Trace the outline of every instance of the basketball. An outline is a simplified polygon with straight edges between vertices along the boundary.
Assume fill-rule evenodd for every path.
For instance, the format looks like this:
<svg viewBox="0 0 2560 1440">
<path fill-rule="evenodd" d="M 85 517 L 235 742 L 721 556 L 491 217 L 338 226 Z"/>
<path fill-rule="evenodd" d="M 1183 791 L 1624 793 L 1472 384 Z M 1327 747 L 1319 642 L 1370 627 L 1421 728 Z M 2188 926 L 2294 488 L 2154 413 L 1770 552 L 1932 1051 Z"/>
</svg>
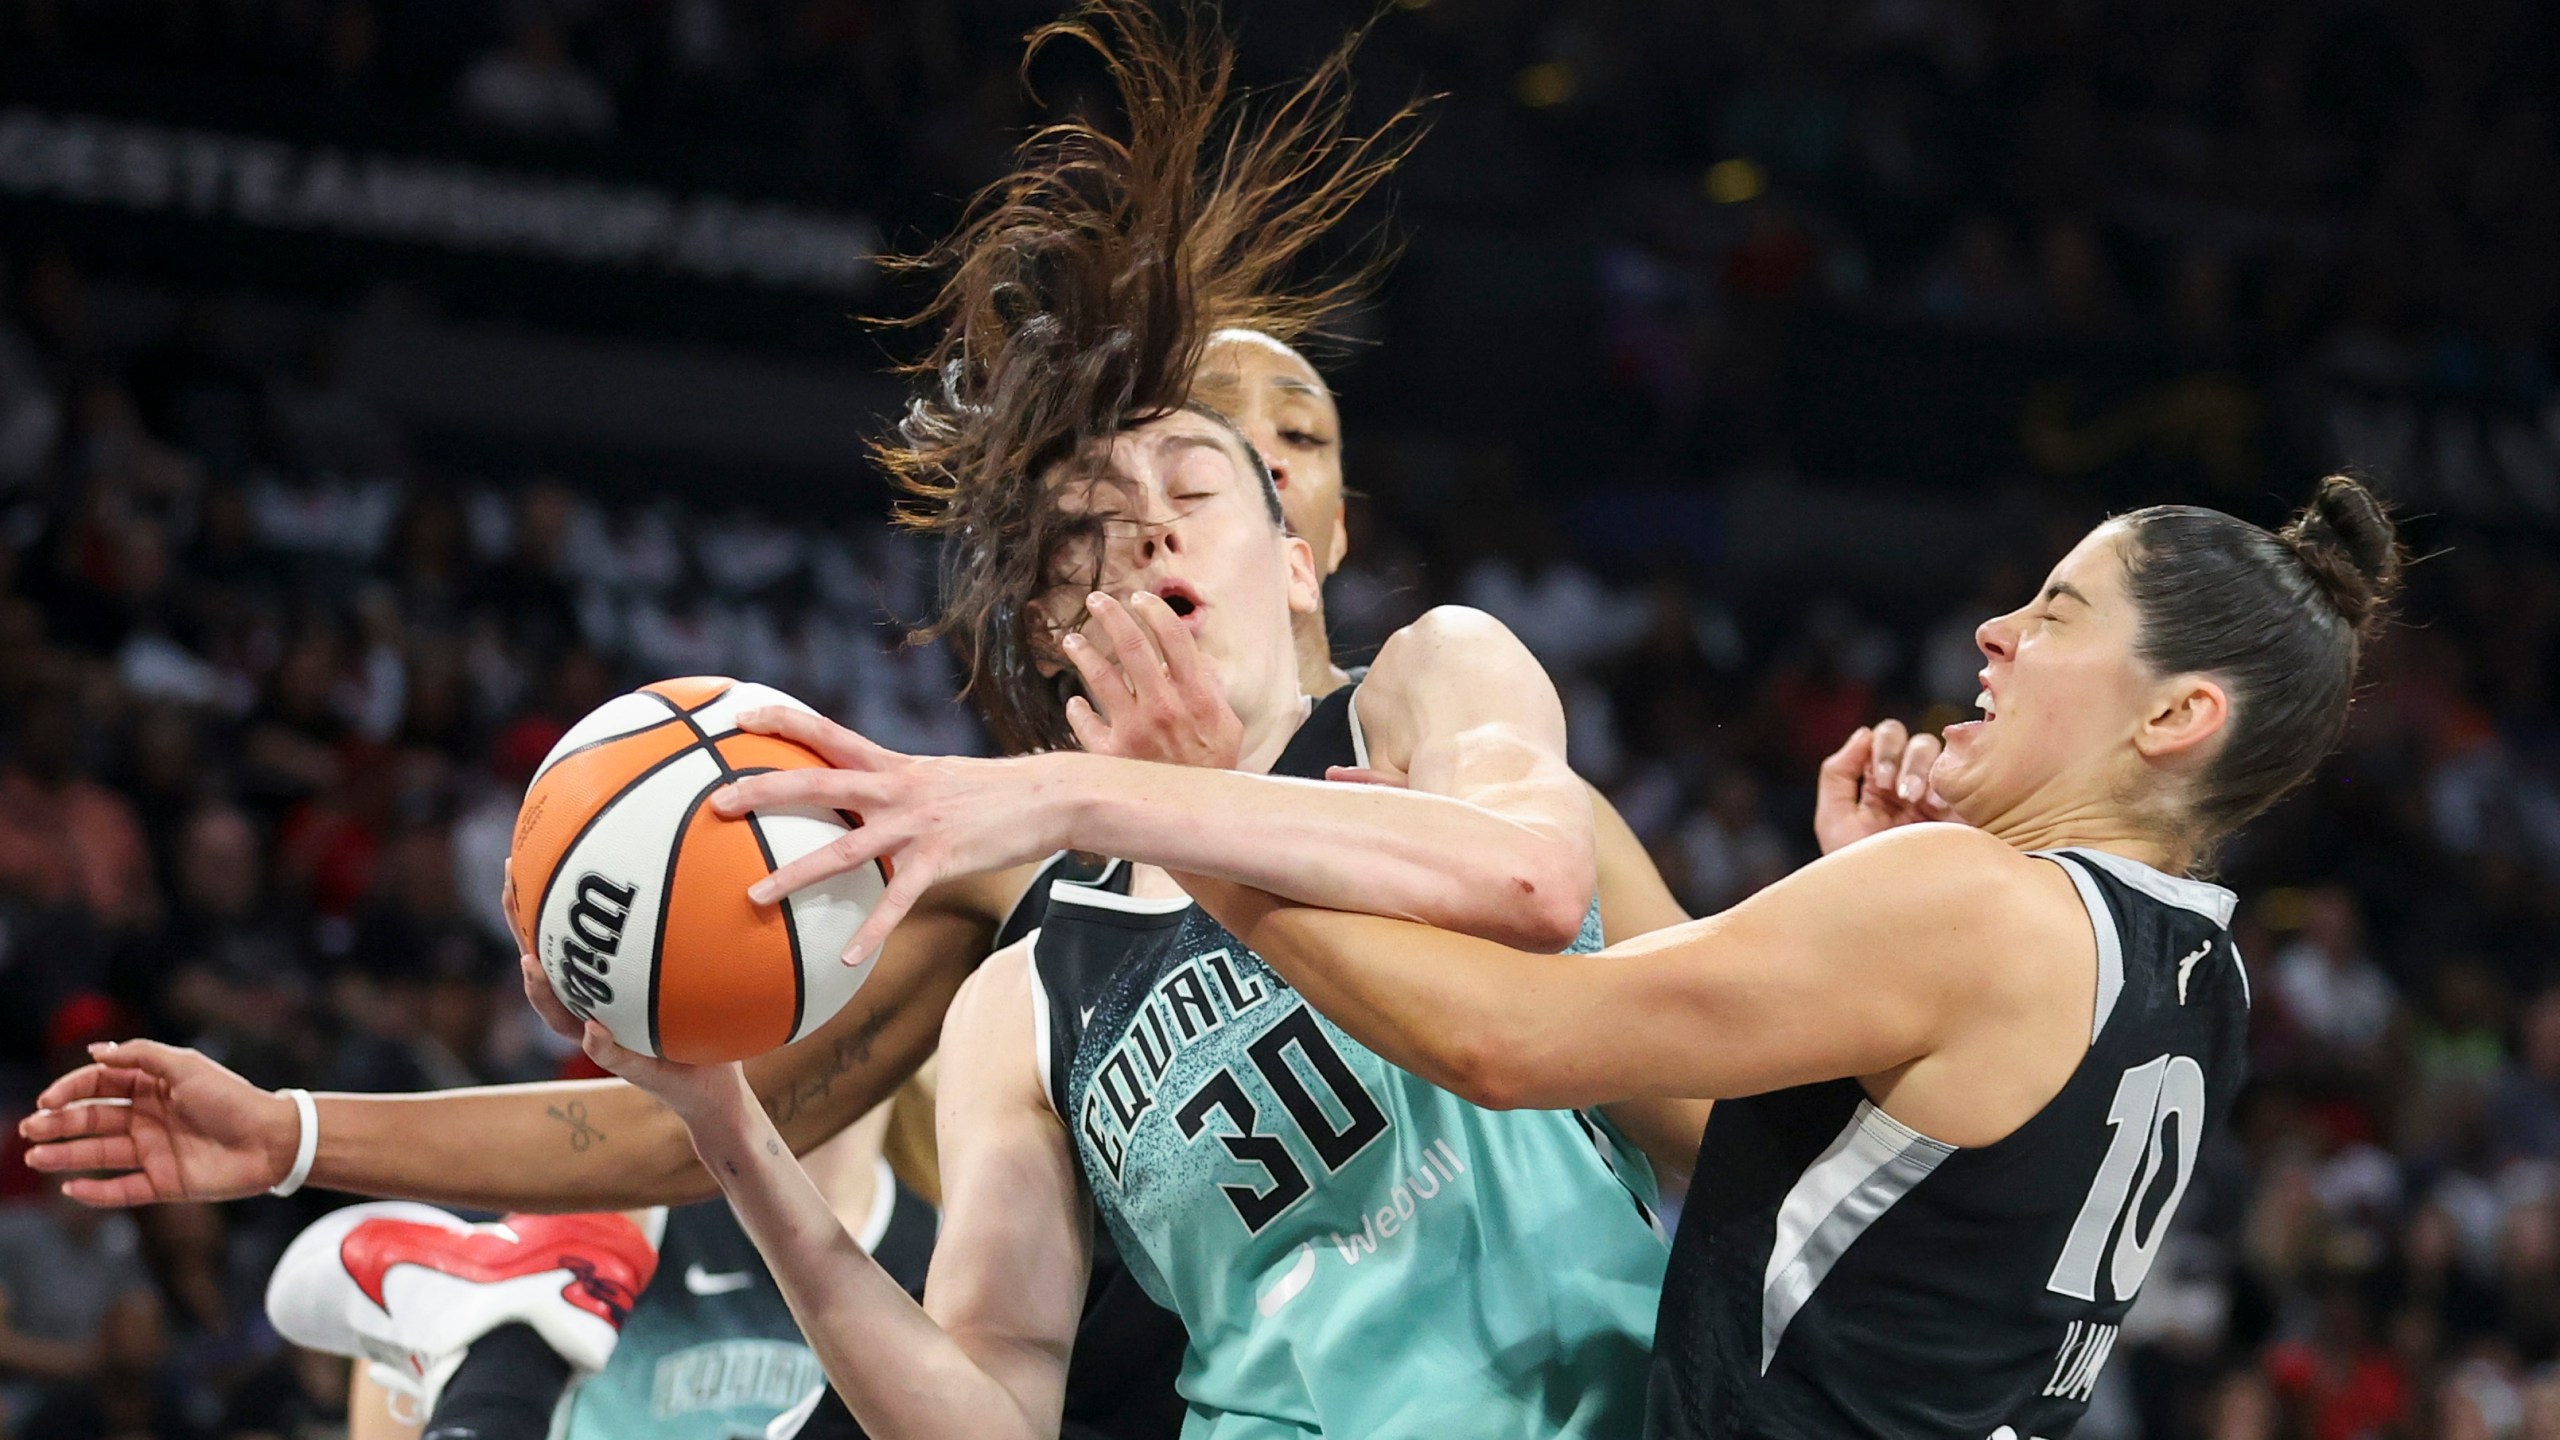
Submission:
<svg viewBox="0 0 2560 1440">
<path fill-rule="evenodd" d="M 751 904 L 746 889 L 767 873 L 840 837 L 858 821 L 842 812 L 782 810 L 723 819 L 708 804 L 719 787 L 747 775 L 827 763 L 798 743 L 737 730 L 735 716 L 763 705 L 807 706 L 775 689 L 718 676 L 663 680 L 608 701 L 567 730 L 536 771 L 517 817 L 508 869 L 514 915 L 563 1005 L 603 1024 L 626 1048 L 690 1064 L 751 1058 L 804 1036 L 833 1017 L 865 981 L 872 962 L 848 967 L 838 958 L 881 894 L 885 876 L 876 863 L 810 886 L 767 907 Z"/>
</svg>

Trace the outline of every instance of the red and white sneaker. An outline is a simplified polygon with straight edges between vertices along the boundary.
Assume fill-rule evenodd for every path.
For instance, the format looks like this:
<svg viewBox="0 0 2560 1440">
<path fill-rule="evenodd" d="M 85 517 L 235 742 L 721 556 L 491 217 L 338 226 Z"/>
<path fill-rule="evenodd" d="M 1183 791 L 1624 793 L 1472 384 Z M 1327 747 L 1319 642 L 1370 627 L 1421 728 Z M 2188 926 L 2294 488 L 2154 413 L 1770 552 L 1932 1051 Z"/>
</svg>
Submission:
<svg viewBox="0 0 2560 1440">
<path fill-rule="evenodd" d="M 505 1323 L 528 1323 L 572 1366 L 591 1373 L 607 1363 L 625 1319 L 654 1274 L 658 1256 L 649 1236 L 622 1214 L 511 1215 L 494 1224 L 473 1225 L 434 1207 L 404 1202 L 372 1202 L 332 1212 L 297 1236 L 271 1275 L 265 1305 L 281 1336 L 304 1348 L 370 1360 L 376 1380 L 430 1408 L 472 1342 Z"/>
</svg>

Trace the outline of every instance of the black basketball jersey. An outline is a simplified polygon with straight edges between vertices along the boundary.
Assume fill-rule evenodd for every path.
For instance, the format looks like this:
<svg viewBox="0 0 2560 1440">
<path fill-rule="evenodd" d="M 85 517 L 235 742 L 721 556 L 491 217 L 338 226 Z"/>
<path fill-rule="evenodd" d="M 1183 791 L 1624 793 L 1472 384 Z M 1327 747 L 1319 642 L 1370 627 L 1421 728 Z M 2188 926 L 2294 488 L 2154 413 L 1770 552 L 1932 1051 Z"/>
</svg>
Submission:
<svg viewBox="0 0 2560 1440">
<path fill-rule="evenodd" d="M 2098 944 L 2098 1001 L 2091 1049 L 2057 1096 L 2012 1135 L 1980 1149 L 1956 1149 L 1900 1125 L 1851 1078 L 1717 1103 L 1704 1139 L 1663 1296 L 1648 1401 L 1647 1435 L 1665 1440 L 1891 1437 L 1895 1440 L 2061 1440 L 2078 1421 L 2193 1174 L 2203 1134 L 2224 1119 L 2243 1078 L 2248 983 L 2227 927 L 2236 901 L 2229 891 L 2098 851 L 2068 850 L 2044 855 L 2070 874 L 2091 916 Z"/>
</svg>

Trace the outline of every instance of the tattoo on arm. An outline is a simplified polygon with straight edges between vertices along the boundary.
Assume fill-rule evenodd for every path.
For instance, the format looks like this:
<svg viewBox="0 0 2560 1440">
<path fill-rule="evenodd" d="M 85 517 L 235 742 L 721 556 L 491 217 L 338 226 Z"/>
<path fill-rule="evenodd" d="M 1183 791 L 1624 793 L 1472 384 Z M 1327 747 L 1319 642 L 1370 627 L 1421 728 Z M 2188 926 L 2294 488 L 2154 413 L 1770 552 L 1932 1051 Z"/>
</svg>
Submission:
<svg viewBox="0 0 2560 1440">
<path fill-rule="evenodd" d="M 831 1096 L 835 1082 L 852 1069 L 869 1061 L 876 1041 L 884 1033 L 898 1006 L 893 1000 L 868 1014 L 851 1034 L 837 1037 L 832 1043 L 826 1061 L 812 1073 L 798 1078 L 771 1106 L 771 1117 L 777 1126 L 789 1125 L 811 1107 Z"/>
<path fill-rule="evenodd" d="M 774 1138 L 770 1138 L 765 1142 L 767 1153 L 771 1156 L 779 1158 L 784 1152 L 779 1140 Z"/>
<path fill-rule="evenodd" d="M 573 1152 L 584 1152 L 592 1145 L 604 1142 L 607 1136 L 588 1122 L 587 1107 L 581 1101 L 572 1100 L 564 1106 L 546 1106 L 547 1115 L 569 1127 L 569 1144 Z"/>
</svg>

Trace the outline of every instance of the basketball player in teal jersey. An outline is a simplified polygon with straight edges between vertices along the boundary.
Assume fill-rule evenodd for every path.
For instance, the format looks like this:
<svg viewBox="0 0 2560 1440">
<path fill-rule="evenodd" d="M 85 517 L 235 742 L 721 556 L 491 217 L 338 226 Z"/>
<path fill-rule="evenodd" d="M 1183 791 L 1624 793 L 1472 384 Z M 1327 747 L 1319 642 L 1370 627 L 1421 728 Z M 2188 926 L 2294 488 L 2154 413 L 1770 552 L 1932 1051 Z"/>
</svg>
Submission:
<svg viewBox="0 0 2560 1440">
<path fill-rule="evenodd" d="M 1042 932 L 996 956 L 965 988 L 946 1025 L 941 1135 L 946 1224 L 923 1309 L 844 1243 L 735 1068 L 652 1064 L 589 1029 L 590 1053 L 669 1101 L 732 1199 L 857 1418 L 874 1434 L 1054 1435 L 1083 1286 L 1090 1202 L 1152 1293 L 1180 1314 L 1193 1340 L 1181 1381 L 1194 1435 L 1619 1435 L 1635 1422 L 1661 1247 L 1646 1210 L 1650 1176 L 1591 1121 L 1573 1112 L 1485 1112 L 1391 1067 L 1329 1027 L 1152 869 L 1141 868 L 1127 892 L 1057 883 Z M 1311 710 L 1287 655 L 1289 609 L 1313 603 L 1312 566 L 1246 443 L 1215 416 L 1184 408 L 1102 439 L 1100 475 L 1029 471 L 1064 514 L 1102 517 L 1097 554 L 1059 556 L 1025 607 L 1062 635 L 1088 605 L 1121 622 L 1116 593 L 1162 637 L 1164 680 L 1213 663 L 1243 728 L 1241 771 L 1178 769 L 1074 753 L 940 769 L 931 800 L 881 805 L 875 839 L 905 841 L 904 821 L 929 812 L 947 855 L 900 843 L 901 864 L 954 869 L 1070 844 L 1259 875 L 1315 903 L 1466 913 L 1465 924 L 1553 948 L 1580 930 L 1589 886 L 1588 809 L 1561 761 L 1562 725 L 1551 687 L 1508 634 L 1481 617 L 1439 614 L 1395 639 L 1359 688 Z M 1311 785 L 1244 772 L 1321 774 L 1329 761 L 1404 774 L 1412 789 Z M 1450 889 L 1433 857 L 1494 856 L 1518 884 Z M 886 757 L 836 729 L 807 734 L 833 758 L 875 768 Z M 884 770 L 818 775 L 823 788 L 870 789 Z M 735 803 L 800 803 L 768 787 Z M 1126 702 L 1150 699 L 1140 663 Z"/>
<path fill-rule="evenodd" d="M 949 545 L 944 619 L 982 704 L 1010 739 L 1086 743 L 1008 760 L 909 760 L 842 730 L 750 714 L 742 723 L 793 735 L 837 764 L 789 786 L 761 776 L 714 797 L 723 813 L 813 803 L 862 813 L 861 841 L 773 875 L 749 893 L 767 901 L 824 868 L 890 855 L 894 880 L 855 951 L 888 934 L 905 899 L 948 877 L 1071 849 L 1124 857 L 1102 876 L 1051 882 L 1041 929 L 981 967 L 946 1020 L 940 1122 L 945 1225 L 921 1308 L 843 1239 L 736 1066 L 688 1067 L 645 1060 L 589 1026 L 589 1054 L 667 1101 L 753 1235 L 852 1413 L 872 1435 L 1057 1435 L 1094 1218 L 1106 1225 L 1131 1271 L 1188 1329 L 1186 1436 L 1616 1436 L 1636 1425 L 1662 1251 L 1647 1169 L 1604 1121 L 1572 1111 L 1487 1112 L 1389 1065 L 1327 1024 L 1154 867 L 1173 864 L 1272 887 L 1308 903 L 1412 916 L 1546 950 L 1596 944 L 1591 805 L 1563 762 L 1564 720 L 1552 684 L 1511 634 L 1478 613 L 1439 610 L 1391 639 L 1358 687 L 1313 702 L 1298 678 L 1291 624 L 1317 606 L 1315 566 L 1255 449 L 1224 416 L 1188 397 L 1206 330 L 1192 296 L 1152 274 L 1180 245 L 1192 169 L 1135 163 L 1125 185 L 1087 188 L 1081 157 L 1112 142 L 1075 129 L 1053 135 L 1053 161 L 963 232 L 939 384 L 913 404 L 885 461 L 906 487 L 910 516 Z M 1238 722 L 1231 770 L 1115 759 L 1112 726 L 1167 700 L 1207 673 Z M 1345 767 L 1393 777 L 1400 787 L 1315 783 Z"/>
</svg>

